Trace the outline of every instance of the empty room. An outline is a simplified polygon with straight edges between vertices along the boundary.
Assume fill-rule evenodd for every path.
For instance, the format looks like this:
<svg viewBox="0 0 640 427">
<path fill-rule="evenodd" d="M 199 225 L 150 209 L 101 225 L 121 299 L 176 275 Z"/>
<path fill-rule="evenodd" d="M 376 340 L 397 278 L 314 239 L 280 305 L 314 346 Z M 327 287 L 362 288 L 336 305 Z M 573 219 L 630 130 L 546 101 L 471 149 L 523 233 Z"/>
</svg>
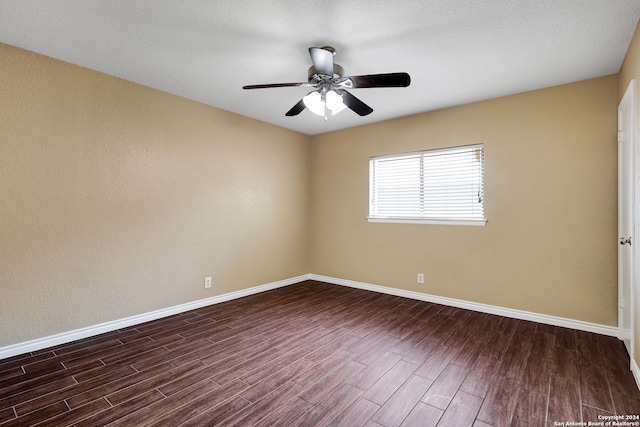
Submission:
<svg viewBox="0 0 640 427">
<path fill-rule="evenodd" d="M 167 1 L 0 0 L 0 426 L 516 426 L 640 426 L 640 258 L 633 230 L 640 219 L 640 1 L 634 0 L 525 0 L 321 1 Z"/>
</svg>

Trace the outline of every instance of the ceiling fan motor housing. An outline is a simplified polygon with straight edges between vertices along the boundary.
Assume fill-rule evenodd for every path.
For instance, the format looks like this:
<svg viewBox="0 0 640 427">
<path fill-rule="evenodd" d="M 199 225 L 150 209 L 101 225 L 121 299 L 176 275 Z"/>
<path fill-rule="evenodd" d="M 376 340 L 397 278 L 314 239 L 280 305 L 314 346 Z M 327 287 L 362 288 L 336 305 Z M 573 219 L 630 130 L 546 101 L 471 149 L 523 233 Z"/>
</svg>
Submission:
<svg viewBox="0 0 640 427">
<path fill-rule="evenodd" d="M 308 83 L 317 83 L 329 79 L 339 79 L 344 75 L 344 71 L 342 67 L 338 64 L 334 63 L 333 66 L 333 75 L 330 76 L 326 74 L 318 73 L 313 65 L 308 69 Z"/>
</svg>

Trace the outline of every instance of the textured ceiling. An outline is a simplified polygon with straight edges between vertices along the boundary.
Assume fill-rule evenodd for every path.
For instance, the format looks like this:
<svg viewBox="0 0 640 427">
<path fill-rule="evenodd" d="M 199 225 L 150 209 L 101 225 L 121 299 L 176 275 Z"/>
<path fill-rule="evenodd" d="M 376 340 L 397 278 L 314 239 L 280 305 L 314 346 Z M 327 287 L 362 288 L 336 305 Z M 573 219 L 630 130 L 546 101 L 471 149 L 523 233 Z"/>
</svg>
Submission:
<svg viewBox="0 0 640 427">
<path fill-rule="evenodd" d="M 101 0 L 0 0 L 0 41 L 310 135 L 609 74 L 618 72 L 640 16 L 640 0 L 406 0 L 397 3 L 386 0 L 259 1 L 237 0 Z M 346 76 L 403 71 L 410 73 L 413 83 L 407 88 L 352 89 L 352 93 L 375 109 L 371 115 L 362 118 L 348 109 L 326 121 L 306 110 L 296 117 L 285 117 L 285 113 L 311 89 L 298 87 L 242 91 L 243 84 L 306 81 L 310 60 L 307 47 L 330 45 L 337 49 L 335 60 L 344 68 Z"/>
</svg>

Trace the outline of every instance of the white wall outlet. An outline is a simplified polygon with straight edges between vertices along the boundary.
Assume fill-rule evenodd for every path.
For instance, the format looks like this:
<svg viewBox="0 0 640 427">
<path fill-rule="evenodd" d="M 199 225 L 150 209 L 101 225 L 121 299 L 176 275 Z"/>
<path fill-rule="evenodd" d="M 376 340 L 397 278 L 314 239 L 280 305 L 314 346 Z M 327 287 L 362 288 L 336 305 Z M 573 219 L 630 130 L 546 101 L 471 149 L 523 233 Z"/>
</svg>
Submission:
<svg viewBox="0 0 640 427">
<path fill-rule="evenodd" d="M 420 284 L 424 284 L 424 274 L 422 273 L 418 273 L 417 276 L 417 283 Z"/>
<path fill-rule="evenodd" d="M 206 288 L 211 288 L 212 282 L 211 277 L 205 277 L 205 281 L 204 286 Z"/>
</svg>

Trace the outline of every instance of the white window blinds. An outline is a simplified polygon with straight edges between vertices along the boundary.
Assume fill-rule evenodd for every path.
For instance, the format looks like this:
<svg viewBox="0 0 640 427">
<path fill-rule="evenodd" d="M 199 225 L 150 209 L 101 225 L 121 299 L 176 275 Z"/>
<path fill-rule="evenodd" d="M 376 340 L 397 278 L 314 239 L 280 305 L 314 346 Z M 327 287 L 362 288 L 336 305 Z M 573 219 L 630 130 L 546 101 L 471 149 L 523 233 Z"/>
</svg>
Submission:
<svg viewBox="0 0 640 427">
<path fill-rule="evenodd" d="M 483 190 L 484 151 L 482 144 L 430 150 L 398 155 L 376 157 L 370 158 L 370 221 L 450 223 L 484 223 Z"/>
</svg>

